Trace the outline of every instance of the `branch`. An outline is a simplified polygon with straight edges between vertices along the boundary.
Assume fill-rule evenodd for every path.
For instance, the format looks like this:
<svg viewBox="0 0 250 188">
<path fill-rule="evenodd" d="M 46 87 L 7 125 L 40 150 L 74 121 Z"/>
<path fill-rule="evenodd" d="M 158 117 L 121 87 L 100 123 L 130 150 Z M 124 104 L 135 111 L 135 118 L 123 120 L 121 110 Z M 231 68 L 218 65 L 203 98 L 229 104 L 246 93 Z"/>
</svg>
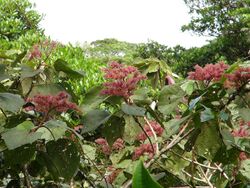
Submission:
<svg viewBox="0 0 250 188">
<path fill-rule="evenodd" d="M 158 139 L 156 134 L 153 128 L 150 123 L 146 117 L 144 117 L 144 119 L 149 127 L 150 127 L 151 132 L 152 131 L 156 144 L 156 154 L 159 154 L 159 148 Z"/>
<path fill-rule="evenodd" d="M 142 126 L 138 120 L 136 116 L 132 116 L 137 124 L 138 124 L 141 129 L 146 136 L 150 143 L 152 150 L 153 151 L 155 151 L 153 144 L 149 136 Z"/>
<path fill-rule="evenodd" d="M 28 187 L 26 188 L 33 188 L 31 182 L 27 168 L 27 164 L 25 164 L 23 168 L 23 172 L 26 186 Z"/>
<path fill-rule="evenodd" d="M 177 144 L 183 139 L 187 137 L 194 129 L 194 128 L 191 129 L 185 134 L 181 137 L 181 136 L 186 129 L 189 124 L 190 120 L 188 120 L 188 121 L 182 129 L 174 139 L 168 144 L 162 148 L 158 155 L 157 155 L 148 162 L 145 165 L 146 168 L 149 168 L 153 163 L 159 159 L 162 154 L 169 150 Z M 127 181 L 126 181 L 121 188 L 127 188 L 132 184 L 132 180 L 131 179 Z"/>
</svg>

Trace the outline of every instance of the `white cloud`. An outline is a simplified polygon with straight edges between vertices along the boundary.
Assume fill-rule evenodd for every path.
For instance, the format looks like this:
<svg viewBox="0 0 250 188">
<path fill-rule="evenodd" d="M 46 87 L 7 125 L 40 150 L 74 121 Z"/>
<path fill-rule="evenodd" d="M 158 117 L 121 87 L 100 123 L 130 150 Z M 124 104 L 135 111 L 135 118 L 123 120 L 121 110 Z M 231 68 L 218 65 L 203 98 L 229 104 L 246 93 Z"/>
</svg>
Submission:
<svg viewBox="0 0 250 188">
<path fill-rule="evenodd" d="M 45 29 L 45 33 L 54 39 L 65 43 L 69 42 L 73 43 L 78 42 L 92 41 L 107 38 L 115 38 L 130 42 L 145 42 L 149 39 L 154 40 L 169 46 L 174 46 L 178 44 L 187 47 L 198 46 L 202 46 L 207 38 L 203 37 L 193 36 L 188 32 L 182 33 L 180 29 L 182 25 L 188 23 L 190 18 L 188 14 L 188 9 L 182 0 L 32 0 L 36 5 L 36 9 L 41 13 L 45 14 L 44 20 L 41 23 L 41 27 Z"/>
</svg>

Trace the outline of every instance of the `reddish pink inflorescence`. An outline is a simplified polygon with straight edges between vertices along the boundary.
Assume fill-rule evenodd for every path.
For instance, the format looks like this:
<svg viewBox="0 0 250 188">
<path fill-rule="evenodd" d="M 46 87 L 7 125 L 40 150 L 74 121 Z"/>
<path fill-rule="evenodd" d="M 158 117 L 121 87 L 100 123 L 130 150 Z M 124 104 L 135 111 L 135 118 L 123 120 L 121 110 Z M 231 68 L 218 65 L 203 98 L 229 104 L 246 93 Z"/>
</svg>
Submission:
<svg viewBox="0 0 250 188">
<path fill-rule="evenodd" d="M 38 44 L 35 44 L 32 49 L 29 55 L 29 60 L 36 59 L 38 59 L 42 57 L 42 52 L 41 52 Z"/>
<path fill-rule="evenodd" d="M 96 142 L 99 146 L 100 145 L 102 153 L 104 153 L 106 155 L 110 155 L 112 151 L 118 151 L 124 148 L 125 146 L 124 140 L 123 140 L 120 138 L 119 138 L 115 141 L 111 147 L 109 145 L 106 139 L 102 138 L 99 138 L 95 140 L 95 144 Z"/>
<path fill-rule="evenodd" d="M 54 112 L 58 112 L 60 113 L 68 111 L 70 109 L 79 111 L 78 110 L 78 108 L 76 104 L 68 101 L 69 95 L 65 92 L 61 92 L 54 96 L 52 95 L 39 95 L 41 94 L 36 95 L 32 98 L 27 98 L 26 102 L 31 102 L 35 105 L 34 109 L 29 109 L 33 107 L 27 107 L 26 110 L 34 110 L 42 113 L 47 114 L 53 111 Z"/>
<path fill-rule="evenodd" d="M 157 145 L 153 144 L 153 148 L 152 149 L 152 145 L 148 143 L 143 143 L 138 147 L 136 148 L 133 154 L 132 159 L 135 160 L 139 158 L 141 156 L 145 154 L 147 154 L 151 159 L 154 156 L 156 148 L 156 146 Z M 152 137 L 153 135 L 153 133 L 149 125 L 147 124 L 145 124 L 144 127 L 144 131 L 148 134 L 147 135 L 144 132 L 141 133 L 137 135 L 137 140 L 143 142 L 147 139 L 147 136 L 148 135 L 148 137 Z M 161 126 L 161 125 L 156 122 L 157 121 L 149 121 L 150 124 L 156 135 L 156 136 L 160 136 L 162 135 L 164 130 Z"/>
<path fill-rule="evenodd" d="M 125 145 L 124 144 L 124 140 L 120 138 L 119 138 L 113 143 L 112 148 L 114 150 L 119 150 L 123 149 Z"/>
<path fill-rule="evenodd" d="M 151 121 L 149 122 L 155 132 L 155 133 L 157 136 L 161 136 L 164 130 L 156 121 Z M 152 133 L 151 129 L 147 123 L 145 126 L 144 124 L 144 129 L 147 134 L 149 137 L 153 136 L 153 131 Z M 141 141 L 145 141 L 147 138 L 147 137 L 143 131 L 142 133 L 141 133 L 137 136 L 137 140 Z"/>
<path fill-rule="evenodd" d="M 104 78 L 111 81 L 104 83 L 104 85 L 105 89 L 101 91 L 101 94 L 106 95 L 121 96 L 126 99 L 127 99 L 133 94 L 133 90 L 136 89 L 137 83 L 141 80 L 147 79 L 146 78 L 146 76 L 142 75 L 138 70 L 136 67 L 130 66 L 126 66 L 117 62 L 111 62 L 108 68 L 104 68 L 103 71 L 105 73 Z"/>
<path fill-rule="evenodd" d="M 223 75 L 226 69 L 228 69 L 229 66 L 227 65 L 223 62 L 220 62 L 216 64 L 206 64 L 204 68 L 203 68 L 198 65 L 195 66 L 195 70 L 196 71 L 192 72 L 187 73 L 189 74 L 188 78 L 193 80 L 208 81 L 219 81 Z"/>
<path fill-rule="evenodd" d="M 249 83 L 250 81 L 250 67 L 240 67 L 240 68 L 236 70 L 232 73 L 231 74 L 227 74 L 225 75 L 227 79 L 228 79 L 226 83 L 226 87 L 234 87 L 238 88 L 244 84 Z"/>
<path fill-rule="evenodd" d="M 242 120 L 239 122 L 239 129 L 235 130 L 232 131 L 232 135 L 235 137 L 246 137 L 250 136 L 249 130 L 250 126 L 250 122 L 246 122 Z"/>
<path fill-rule="evenodd" d="M 153 144 L 153 149 L 151 144 L 141 144 L 140 146 L 136 148 L 132 157 L 133 160 L 135 160 L 139 158 L 141 156 L 145 154 L 146 154 L 150 157 L 148 158 L 153 158 L 154 155 L 156 150 L 156 146 L 157 145 Z"/>
</svg>

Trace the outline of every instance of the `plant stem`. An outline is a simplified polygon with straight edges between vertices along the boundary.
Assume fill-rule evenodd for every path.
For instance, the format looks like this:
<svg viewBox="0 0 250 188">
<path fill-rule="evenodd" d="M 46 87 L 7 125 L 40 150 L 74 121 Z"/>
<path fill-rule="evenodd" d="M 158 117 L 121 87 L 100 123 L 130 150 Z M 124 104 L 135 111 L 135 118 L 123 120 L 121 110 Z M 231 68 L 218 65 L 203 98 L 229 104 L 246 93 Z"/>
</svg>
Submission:
<svg viewBox="0 0 250 188">
<path fill-rule="evenodd" d="M 26 186 L 28 187 L 26 188 L 33 188 L 31 182 L 27 168 L 27 164 L 25 164 L 23 168 L 23 172 Z"/>
</svg>

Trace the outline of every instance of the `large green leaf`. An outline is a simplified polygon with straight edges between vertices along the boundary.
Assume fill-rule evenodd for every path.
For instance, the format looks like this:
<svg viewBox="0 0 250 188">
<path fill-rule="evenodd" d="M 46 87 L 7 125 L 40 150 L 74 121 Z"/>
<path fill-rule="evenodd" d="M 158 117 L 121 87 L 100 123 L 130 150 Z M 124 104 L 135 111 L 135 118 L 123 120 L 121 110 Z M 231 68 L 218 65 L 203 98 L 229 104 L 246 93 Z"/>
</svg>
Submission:
<svg viewBox="0 0 250 188">
<path fill-rule="evenodd" d="M 23 105 L 24 104 L 24 100 L 22 99 L 20 95 L 18 95 L 10 93 L 0 93 L 0 108 L 4 110 L 5 111 L 7 111 L 14 112 L 14 113 L 20 110 L 20 109 Z"/>
<path fill-rule="evenodd" d="M 68 182 L 75 174 L 79 166 L 80 161 L 80 157 L 77 148 L 76 144 L 72 141 L 67 139 L 60 139 L 56 141 L 51 141 L 46 144 L 46 149 L 47 151 L 42 156 L 48 169 L 48 170 L 53 176 L 56 180 L 60 177 L 64 178 Z"/>
<path fill-rule="evenodd" d="M 47 95 L 55 95 L 62 91 L 65 91 L 65 89 L 58 84 L 38 84 L 40 85 L 35 85 L 32 89 L 32 90 L 29 95 L 29 97 L 32 97 L 38 94 Z"/>
<path fill-rule="evenodd" d="M 161 111 L 164 115 L 168 115 L 174 111 L 178 106 L 178 105 L 182 100 L 185 93 L 181 88 L 181 87 L 176 84 L 174 85 L 172 85 L 166 86 L 162 89 L 159 97 L 159 101 L 158 105 L 159 111 Z"/>
<path fill-rule="evenodd" d="M 7 79 L 9 76 L 5 73 L 5 69 L 7 67 L 3 64 L 0 64 L 0 81 Z"/>
<path fill-rule="evenodd" d="M 35 149 L 34 145 L 33 145 L 28 144 L 21 147 L 19 147 L 13 150 L 8 150 L 4 151 L 4 159 L 6 164 L 10 166 L 18 164 L 23 164 L 29 162 L 31 160 L 35 153 Z"/>
<path fill-rule="evenodd" d="M 51 120 L 47 122 L 46 122 L 44 126 L 40 128 L 36 131 L 42 133 L 41 139 L 44 139 L 48 141 L 53 139 L 57 140 L 63 137 L 64 136 L 67 129 L 67 124 L 65 122 L 58 120 Z"/>
<path fill-rule="evenodd" d="M 100 125 L 104 123 L 109 119 L 110 115 L 107 111 L 99 110 L 91 110 L 93 111 L 89 111 L 86 115 L 83 116 L 82 120 L 83 128 L 81 133 L 85 133 L 88 132 L 93 131 L 99 127 Z"/>
<path fill-rule="evenodd" d="M 215 123 L 210 123 L 212 124 L 204 124 L 202 125 L 201 132 L 198 137 L 195 143 L 195 148 L 198 154 L 199 155 L 204 157 L 208 159 L 209 160 L 213 160 L 217 152 L 221 147 L 223 143 L 223 142 L 220 136 L 219 131 Z"/>
<path fill-rule="evenodd" d="M 70 77 L 75 78 L 82 78 L 84 75 L 84 73 L 77 71 L 76 71 L 72 69 L 68 66 L 67 62 L 61 59 L 57 59 L 54 63 L 54 67 L 56 71 L 59 71 L 57 72 L 61 71 L 65 73 Z"/>
<path fill-rule="evenodd" d="M 90 112 L 89 111 L 94 109 L 100 105 L 104 100 L 108 98 L 107 96 L 103 95 L 100 94 L 101 90 L 103 89 L 102 86 L 97 86 L 93 87 L 88 93 L 87 92 L 83 101 L 83 105 L 82 103 L 81 108 L 83 112 L 84 113 Z"/>
<path fill-rule="evenodd" d="M 142 161 L 140 161 L 135 170 L 134 175 L 133 173 L 132 186 L 134 188 L 161 188 L 163 187 L 152 178 L 147 170 L 144 166 Z"/>
<path fill-rule="evenodd" d="M 182 89 L 189 95 L 191 95 L 195 89 L 195 81 L 193 80 L 188 80 L 184 82 L 181 86 Z"/>
<path fill-rule="evenodd" d="M 187 117 L 184 117 L 180 119 L 172 119 L 169 121 L 165 123 L 164 122 L 164 126 L 167 137 L 168 138 L 170 137 L 178 132 L 179 132 L 181 126 L 189 117 L 190 116 L 185 116 Z"/>
<path fill-rule="evenodd" d="M 124 130 L 123 139 L 127 142 L 131 144 L 135 141 L 138 134 L 142 131 L 138 124 L 137 123 L 132 116 L 124 116 L 125 122 L 125 126 Z"/>
<path fill-rule="evenodd" d="M 11 129 L 9 129 L 2 133 L 2 137 L 5 142 L 6 146 L 11 150 L 17 148 L 26 144 L 32 143 L 37 140 L 41 138 L 42 133 L 36 132 L 32 132 L 32 130 L 35 126 L 34 125 L 31 121 L 26 121 Z"/>
<path fill-rule="evenodd" d="M 124 118 L 121 118 L 117 116 L 111 116 L 107 122 L 106 122 L 104 126 L 102 126 L 100 132 L 101 130 L 101 135 L 106 138 L 106 139 L 110 146 L 111 145 L 119 138 L 122 138 L 124 131 L 124 127 L 125 123 Z"/>
<path fill-rule="evenodd" d="M 144 116 L 146 111 L 146 109 L 141 107 L 139 107 L 135 105 L 122 104 L 121 106 L 121 110 L 125 113 L 129 115 L 140 116 Z"/>
<path fill-rule="evenodd" d="M 32 68 L 26 65 L 22 65 L 21 72 L 21 79 L 26 78 L 34 77 L 35 76 L 42 72 L 42 71 L 41 69 L 35 70 Z"/>
</svg>

